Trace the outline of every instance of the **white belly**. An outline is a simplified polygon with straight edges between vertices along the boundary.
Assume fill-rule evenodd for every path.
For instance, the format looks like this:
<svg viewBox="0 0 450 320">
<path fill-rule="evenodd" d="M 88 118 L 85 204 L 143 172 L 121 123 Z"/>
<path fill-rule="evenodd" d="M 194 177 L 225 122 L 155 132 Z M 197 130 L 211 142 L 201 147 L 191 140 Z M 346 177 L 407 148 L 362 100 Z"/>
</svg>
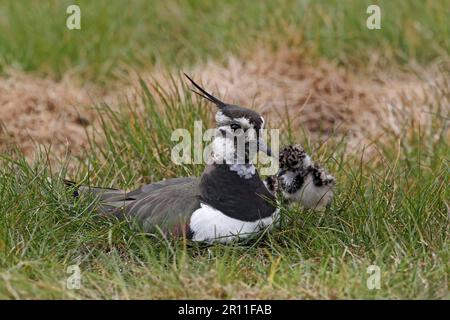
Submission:
<svg viewBox="0 0 450 320">
<path fill-rule="evenodd" d="M 192 214 L 190 222 L 190 228 L 193 233 L 192 240 L 211 243 L 215 241 L 223 243 L 226 243 L 239 238 L 245 238 L 271 225 L 278 216 L 278 208 L 271 216 L 252 222 L 242 221 L 228 216 L 206 204 L 202 203 L 200 208 L 198 209 Z"/>
</svg>

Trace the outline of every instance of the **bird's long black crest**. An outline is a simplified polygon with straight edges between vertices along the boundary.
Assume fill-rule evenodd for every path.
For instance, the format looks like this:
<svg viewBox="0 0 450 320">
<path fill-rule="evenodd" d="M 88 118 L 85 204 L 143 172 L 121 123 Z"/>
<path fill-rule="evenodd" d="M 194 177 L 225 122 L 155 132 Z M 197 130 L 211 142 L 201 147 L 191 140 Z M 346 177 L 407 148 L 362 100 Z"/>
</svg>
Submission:
<svg viewBox="0 0 450 320">
<path fill-rule="evenodd" d="M 202 88 L 190 77 L 185 73 L 184 74 L 189 80 L 200 92 L 198 92 L 192 89 L 190 90 L 192 91 L 203 98 L 206 99 L 211 102 L 215 103 L 216 105 L 219 109 L 223 108 L 226 104 L 206 91 Z"/>
</svg>

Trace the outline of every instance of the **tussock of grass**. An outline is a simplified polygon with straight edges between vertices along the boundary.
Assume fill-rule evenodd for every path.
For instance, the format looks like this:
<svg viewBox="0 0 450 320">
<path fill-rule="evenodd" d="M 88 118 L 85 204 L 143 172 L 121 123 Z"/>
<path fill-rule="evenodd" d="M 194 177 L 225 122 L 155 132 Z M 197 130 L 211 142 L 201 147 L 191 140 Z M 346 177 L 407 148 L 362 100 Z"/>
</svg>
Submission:
<svg viewBox="0 0 450 320">
<path fill-rule="evenodd" d="M 408 123 L 410 130 L 387 132 L 383 142 L 372 143 L 378 154 L 369 162 L 363 161 L 363 154 L 348 152 L 341 137 L 332 137 L 322 144 L 306 139 L 300 128 L 288 127 L 283 142 L 301 142 L 337 176 L 338 188 L 335 202 L 326 213 L 318 213 L 294 207 L 283 207 L 283 227 L 265 235 L 253 242 L 228 246 L 216 245 L 207 247 L 159 237 L 148 237 L 113 219 L 107 219 L 87 210 L 91 200 L 76 202 L 58 179 L 67 175 L 65 167 L 53 172 L 44 157 L 31 166 L 21 156 L 1 157 L 0 172 L 0 298 L 312 298 L 448 298 L 449 223 L 448 212 L 450 194 L 448 164 L 448 117 L 441 112 L 449 106 L 440 104 L 449 100 L 437 99 L 429 107 L 426 130 L 418 122 Z M 192 104 L 190 96 L 182 97 L 184 91 L 162 92 L 157 100 L 143 84 L 141 108 L 131 104 L 117 113 L 104 106 L 101 110 L 102 124 L 100 134 L 104 135 L 106 143 L 101 145 L 92 142 L 92 149 L 78 165 L 78 171 L 70 171 L 71 178 L 105 186 L 130 187 L 170 176 L 200 173 L 201 166 L 178 167 L 169 161 L 171 142 L 169 132 L 179 126 L 189 128 L 196 119 L 208 121 L 210 114 L 206 105 Z M 79 264 L 82 271 L 82 287 L 78 290 L 65 289 L 67 265 Z M 381 268 L 381 289 L 369 291 L 366 286 L 366 267 L 373 263 Z"/>
<path fill-rule="evenodd" d="M 360 152 L 375 139 L 382 139 L 386 132 L 398 134 L 405 128 L 416 130 L 408 122 L 419 122 L 428 127 L 430 123 L 429 112 L 435 112 L 436 105 L 440 105 L 440 116 L 448 117 L 448 82 L 449 74 L 446 63 L 430 64 L 427 68 L 411 65 L 408 72 L 380 70 L 370 76 L 359 74 L 326 60 L 322 60 L 312 63 L 309 58 L 292 49 L 285 48 L 275 52 L 266 49 L 258 48 L 252 54 L 242 58 L 231 56 L 224 65 L 213 61 L 192 68 L 188 72 L 207 89 L 227 102 L 249 107 L 259 111 L 274 127 L 291 128 L 300 128 L 314 140 L 325 140 L 333 136 L 344 137 L 349 149 Z M 173 78 L 165 71 L 140 74 L 149 86 L 156 81 L 164 88 L 169 89 L 175 87 L 182 90 L 186 79 L 182 76 Z M 132 77 L 131 83 L 138 84 L 137 77 Z M 366 150 L 366 156 L 372 153 Z M 202 102 L 197 96 L 197 103 Z"/>
<path fill-rule="evenodd" d="M 93 152 L 87 154 L 86 164 L 96 172 L 96 178 L 101 178 L 113 174 L 118 179 L 129 183 L 157 181 L 166 178 L 182 175 L 198 175 L 202 170 L 202 166 L 190 165 L 191 164 L 177 166 L 172 163 L 171 156 L 171 148 L 180 141 L 171 141 L 172 134 L 175 129 L 187 129 L 193 135 L 194 121 L 202 121 L 203 130 L 210 127 L 211 117 L 210 107 L 202 103 L 193 102 L 191 94 L 186 95 L 187 87 L 179 87 L 173 78 L 169 87 L 164 88 L 155 82 L 150 88 L 141 79 L 140 88 L 135 95 L 113 107 L 106 104 L 99 106 L 100 132 L 94 132 L 89 141 Z M 105 162 L 110 164 L 105 167 Z"/>
<path fill-rule="evenodd" d="M 207 88 L 226 101 L 256 109 L 274 124 L 289 119 L 287 126 L 303 127 L 316 139 L 324 139 L 333 135 L 346 135 L 345 140 L 352 149 L 357 149 L 383 134 L 386 129 L 398 133 L 405 116 L 426 122 L 428 110 L 436 97 L 445 95 L 435 93 L 436 88 L 447 88 L 446 79 L 450 76 L 444 67 L 437 64 L 430 65 L 427 69 L 416 67 L 417 76 L 410 71 L 391 75 L 385 71 L 379 71 L 370 78 L 352 72 L 331 62 L 323 60 L 314 63 L 294 50 L 285 48 L 275 52 L 259 49 L 245 59 L 231 56 L 225 65 L 215 62 L 184 69 Z M 0 78 L 0 101 L 2 112 L 0 120 L 0 152 L 18 144 L 26 156 L 31 159 L 38 144 L 52 145 L 52 153 L 57 158 L 64 157 L 68 148 L 73 155 L 80 156 L 89 143 L 86 131 L 91 133 L 99 124 L 99 116 L 92 109 L 95 104 L 105 100 L 113 110 L 137 104 L 145 108 L 139 92 L 141 75 L 159 105 L 166 103 L 160 93 L 176 92 L 172 100 L 178 96 L 184 97 L 185 78 L 176 76 L 165 70 L 130 75 L 127 85 L 116 85 L 114 90 L 102 90 L 92 85 L 79 86 L 79 81 L 69 76 L 59 81 L 38 78 L 11 71 L 8 78 Z M 190 101 L 186 101 L 183 108 L 198 108 Z M 164 130 L 154 139 L 161 139 L 168 133 Z M 177 119 L 170 112 L 164 111 L 169 119 Z M 443 117 L 447 111 L 443 110 Z"/>
</svg>

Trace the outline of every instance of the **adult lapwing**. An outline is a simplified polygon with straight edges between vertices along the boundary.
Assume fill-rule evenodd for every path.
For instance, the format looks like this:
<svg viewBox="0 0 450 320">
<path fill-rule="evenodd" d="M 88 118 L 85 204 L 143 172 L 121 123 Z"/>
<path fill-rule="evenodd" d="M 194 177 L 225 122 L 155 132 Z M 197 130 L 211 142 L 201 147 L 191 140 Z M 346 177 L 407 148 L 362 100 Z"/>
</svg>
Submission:
<svg viewBox="0 0 450 320">
<path fill-rule="evenodd" d="M 264 118 L 255 111 L 235 105 L 225 103 L 207 92 L 186 75 L 186 76 L 198 91 L 192 90 L 218 107 L 215 117 L 217 130 L 212 142 L 211 160 L 200 177 L 187 177 L 170 179 L 150 184 L 130 192 L 121 190 L 82 186 L 77 188 L 76 196 L 90 194 L 98 198 L 96 209 L 102 213 L 137 222 L 145 232 L 153 233 L 162 232 L 174 235 L 184 235 L 192 240 L 210 243 L 216 241 L 225 243 L 240 238 L 245 238 L 271 225 L 277 217 L 278 211 L 275 205 L 275 199 L 265 186 L 251 160 L 251 146 L 270 155 L 270 151 L 261 137 L 261 131 L 264 127 Z M 238 137 L 243 141 L 243 148 L 239 148 Z"/>
</svg>

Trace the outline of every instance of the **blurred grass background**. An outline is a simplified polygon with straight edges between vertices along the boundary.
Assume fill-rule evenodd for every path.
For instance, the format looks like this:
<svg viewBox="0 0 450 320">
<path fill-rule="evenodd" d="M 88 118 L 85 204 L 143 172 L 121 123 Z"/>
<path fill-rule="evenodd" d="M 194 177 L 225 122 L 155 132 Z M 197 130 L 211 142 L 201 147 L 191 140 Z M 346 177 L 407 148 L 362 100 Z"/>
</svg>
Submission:
<svg viewBox="0 0 450 320">
<path fill-rule="evenodd" d="M 64 0 L 30 1 L 1 0 L 0 5 L 0 68 L 11 66 L 27 71 L 60 76 L 69 70 L 90 79 L 104 79 L 124 67 L 179 66 L 201 62 L 208 58 L 219 59 L 230 53 L 249 51 L 261 44 L 270 48 L 287 45 L 306 52 L 310 58 L 325 57 L 353 67 L 364 66 L 375 53 L 381 57 L 381 64 L 396 62 L 402 64 L 416 60 L 420 63 L 426 63 L 438 57 L 448 56 L 450 49 L 450 2 L 446 0 L 441 1 L 421 0 L 399 1 L 332 0 L 324 1 L 290 0 L 272 1 L 201 1 L 185 0 L 157 1 L 135 0 L 128 1 L 88 0 L 76 1 L 81 9 L 81 30 L 68 30 L 65 26 L 67 16 L 65 8 L 73 2 Z M 369 4 L 379 4 L 382 9 L 382 29 L 370 31 L 366 28 L 367 8 Z"/>
</svg>

